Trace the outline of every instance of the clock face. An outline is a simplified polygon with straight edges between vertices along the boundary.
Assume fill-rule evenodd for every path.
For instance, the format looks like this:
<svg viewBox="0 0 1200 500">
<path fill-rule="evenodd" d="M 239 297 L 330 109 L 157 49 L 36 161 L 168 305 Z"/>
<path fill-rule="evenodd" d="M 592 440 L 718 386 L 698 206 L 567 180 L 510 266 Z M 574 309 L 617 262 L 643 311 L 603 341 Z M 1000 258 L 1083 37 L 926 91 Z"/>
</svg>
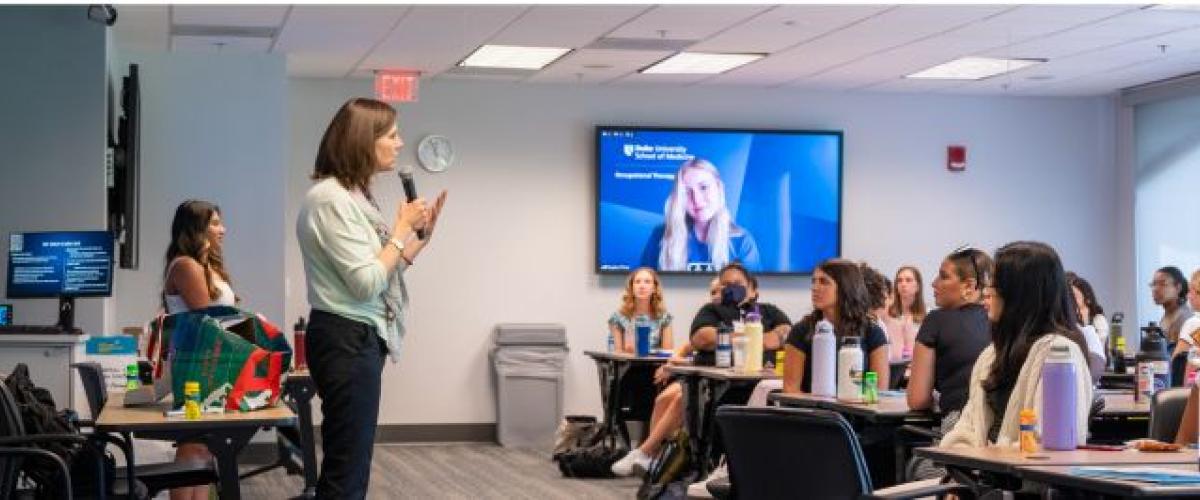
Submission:
<svg viewBox="0 0 1200 500">
<path fill-rule="evenodd" d="M 439 135 L 430 135 L 423 138 L 419 143 L 417 153 L 418 159 L 423 168 L 430 172 L 441 172 L 447 169 L 454 161 L 454 154 L 453 147 L 450 141 L 447 137 Z"/>
</svg>

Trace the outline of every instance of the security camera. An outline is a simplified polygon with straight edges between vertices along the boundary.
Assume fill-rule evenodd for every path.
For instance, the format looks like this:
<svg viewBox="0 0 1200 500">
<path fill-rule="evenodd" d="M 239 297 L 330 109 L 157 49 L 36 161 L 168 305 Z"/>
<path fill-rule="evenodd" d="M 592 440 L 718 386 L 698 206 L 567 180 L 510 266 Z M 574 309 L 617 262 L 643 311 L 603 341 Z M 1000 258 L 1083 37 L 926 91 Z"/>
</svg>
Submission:
<svg viewBox="0 0 1200 500">
<path fill-rule="evenodd" d="M 92 5 L 88 6 L 87 15 L 89 19 L 95 22 L 103 24 L 107 26 L 112 26 L 116 23 L 117 17 L 117 11 L 111 4 L 101 4 L 99 5 Z"/>
</svg>

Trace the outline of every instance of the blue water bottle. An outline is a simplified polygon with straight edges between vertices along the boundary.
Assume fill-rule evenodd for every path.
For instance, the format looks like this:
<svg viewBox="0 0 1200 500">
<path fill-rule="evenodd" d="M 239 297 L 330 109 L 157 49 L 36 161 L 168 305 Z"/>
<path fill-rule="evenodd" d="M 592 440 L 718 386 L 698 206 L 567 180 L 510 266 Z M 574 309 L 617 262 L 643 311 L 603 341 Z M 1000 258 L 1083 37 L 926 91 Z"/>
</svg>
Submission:
<svg viewBox="0 0 1200 500">
<path fill-rule="evenodd" d="M 635 324 L 635 352 L 636 356 L 641 357 L 649 356 L 650 344 L 650 340 L 652 325 L 649 318 L 645 315 L 639 315 Z"/>
</svg>

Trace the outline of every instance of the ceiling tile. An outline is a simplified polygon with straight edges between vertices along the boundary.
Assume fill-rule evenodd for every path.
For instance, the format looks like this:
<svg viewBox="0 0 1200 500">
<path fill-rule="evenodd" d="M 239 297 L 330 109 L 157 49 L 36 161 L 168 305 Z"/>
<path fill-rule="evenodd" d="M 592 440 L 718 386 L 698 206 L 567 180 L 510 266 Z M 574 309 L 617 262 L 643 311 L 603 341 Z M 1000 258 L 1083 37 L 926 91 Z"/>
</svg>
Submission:
<svg viewBox="0 0 1200 500">
<path fill-rule="evenodd" d="M 628 38 L 661 38 L 695 40 L 702 40 L 770 8 L 765 5 L 658 5 L 619 28 L 608 36 Z"/>
<path fill-rule="evenodd" d="M 533 7 L 495 36 L 489 43 L 507 45 L 534 46 L 548 46 L 574 48 L 582 47 L 605 35 L 645 11 L 650 7 L 634 5 L 540 5 Z"/>
<path fill-rule="evenodd" d="M 240 27 L 267 26 L 277 27 L 282 23 L 289 6 L 283 5 L 185 5 L 172 5 L 172 24 L 179 25 L 238 26 Z"/>
<path fill-rule="evenodd" d="M 143 5 L 120 5 L 116 7 L 118 15 L 118 21 L 112 29 L 113 37 L 113 43 L 120 49 L 159 52 L 168 50 L 169 36 L 169 10 L 167 6 Z"/>
<path fill-rule="evenodd" d="M 507 5 L 452 6 L 419 5 L 414 7 L 387 37 L 356 69 L 405 68 L 418 70 L 428 75 L 434 75 L 454 66 L 478 47 L 487 42 L 496 34 L 527 10 L 527 6 Z"/>
</svg>

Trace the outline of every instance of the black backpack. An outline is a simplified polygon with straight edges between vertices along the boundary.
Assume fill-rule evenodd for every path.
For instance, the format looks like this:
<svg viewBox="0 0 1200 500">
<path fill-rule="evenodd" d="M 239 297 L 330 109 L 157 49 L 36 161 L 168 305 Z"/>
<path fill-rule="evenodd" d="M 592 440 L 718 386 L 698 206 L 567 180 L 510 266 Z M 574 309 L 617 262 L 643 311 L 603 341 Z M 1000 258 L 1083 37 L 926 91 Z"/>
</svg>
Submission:
<svg viewBox="0 0 1200 500">
<path fill-rule="evenodd" d="M 606 426 L 598 425 L 593 427 L 591 435 L 580 438 L 581 445 L 555 454 L 553 458 L 564 477 L 585 478 L 609 478 L 614 476 L 611 470 L 612 464 L 621 458 L 627 451 L 618 446 L 616 438 L 608 431 Z"/>
<path fill-rule="evenodd" d="M 74 412 L 68 409 L 58 411 L 51 393 L 44 388 L 34 385 L 30 377 L 28 367 L 23 363 L 19 363 L 4 381 L 18 408 L 25 434 L 79 434 Z M 59 456 L 69 467 L 74 491 L 78 494 L 97 490 L 98 480 L 103 473 L 105 485 L 111 485 L 115 479 L 115 459 L 103 452 L 103 443 L 93 442 L 86 445 L 66 442 L 44 442 L 36 446 Z M 63 493 L 61 486 L 61 474 L 57 466 L 44 460 L 24 460 L 22 466 L 22 472 L 37 485 L 39 498 L 58 497 Z"/>
</svg>

